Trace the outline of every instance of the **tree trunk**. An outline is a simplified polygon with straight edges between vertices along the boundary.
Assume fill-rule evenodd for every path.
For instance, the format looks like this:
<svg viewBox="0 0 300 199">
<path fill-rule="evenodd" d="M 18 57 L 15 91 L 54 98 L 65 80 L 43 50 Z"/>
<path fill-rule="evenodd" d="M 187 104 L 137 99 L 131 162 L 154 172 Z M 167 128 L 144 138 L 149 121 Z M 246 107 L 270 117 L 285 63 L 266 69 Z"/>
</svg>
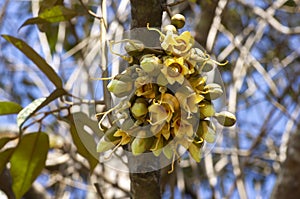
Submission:
<svg viewBox="0 0 300 199">
<path fill-rule="evenodd" d="M 142 156 L 128 156 L 129 164 L 128 164 L 130 172 L 131 188 L 132 199 L 160 199 L 161 197 L 160 177 L 159 161 L 154 161 L 159 159 L 153 156 L 149 158 L 149 152 L 147 156 L 140 155 Z"/>
<path fill-rule="evenodd" d="M 136 157 L 132 156 L 128 156 L 131 184 L 132 199 L 161 199 L 160 176 L 160 172 L 158 163 L 160 162 L 152 161 L 158 158 L 151 158 L 142 155 Z M 161 27 L 162 21 L 162 17 L 163 9 L 162 4 L 165 3 L 165 0 L 149 0 L 145 1 L 139 0 L 131 0 L 131 15 L 132 17 L 131 28 L 137 28 L 146 27 L 148 22 L 151 27 Z"/>
<path fill-rule="evenodd" d="M 201 8 L 200 22 L 196 25 L 196 33 L 195 38 L 198 43 L 203 47 L 206 48 L 206 42 L 211 25 L 213 21 L 213 19 L 215 15 L 215 10 L 217 6 L 218 2 L 217 0 L 208 1 L 204 0 L 206 1 L 198 1 L 199 4 L 200 2 Z"/>
<path fill-rule="evenodd" d="M 149 0 L 145 1 L 139 0 L 130 0 L 131 4 L 131 15 L 132 17 L 131 28 L 135 28 L 146 27 L 147 23 L 149 23 L 151 27 L 161 27 L 162 21 L 162 17 L 163 9 L 162 4 L 165 3 L 165 0 Z"/>
<path fill-rule="evenodd" d="M 272 194 L 272 199 L 279 199 L 283 198 L 296 199 L 300 198 L 300 161 L 299 156 L 300 158 L 300 133 L 298 128 L 298 132 L 294 133 L 290 138 L 287 153 L 287 157 L 285 161 L 282 166 L 281 171 L 278 176 L 277 181 Z"/>
</svg>

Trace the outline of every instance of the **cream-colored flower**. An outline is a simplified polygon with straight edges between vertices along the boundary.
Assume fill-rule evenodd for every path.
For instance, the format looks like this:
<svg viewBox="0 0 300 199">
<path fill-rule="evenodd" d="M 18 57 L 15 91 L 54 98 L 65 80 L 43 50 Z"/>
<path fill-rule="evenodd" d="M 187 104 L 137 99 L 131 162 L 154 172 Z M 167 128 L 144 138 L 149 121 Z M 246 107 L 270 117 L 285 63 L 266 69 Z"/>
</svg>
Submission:
<svg viewBox="0 0 300 199">
<path fill-rule="evenodd" d="M 124 145 L 128 144 L 131 140 L 130 134 L 129 136 L 125 131 L 124 131 L 120 129 L 119 129 L 114 133 L 114 137 L 121 137 L 120 144 L 120 145 Z"/>
<path fill-rule="evenodd" d="M 148 83 L 149 84 L 145 84 L 136 88 L 135 94 L 138 96 L 142 96 L 146 98 L 153 99 L 154 99 L 158 91 L 158 86 L 156 84 Z"/>
<path fill-rule="evenodd" d="M 188 113 L 188 117 L 189 117 L 191 113 L 196 113 L 198 110 L 198 103 L 202 101 L 204 98 L 203 96 L 196 93 L 187 87 L 181 87 L 175 94 L 182 108 Z"/>
<path fill-rule="evenodd" d="M 172 125 L 173 129 L 173 132 L 175 136 L 180 138 L 185 137 L 192 137 L 194 135 L 194 131 L 193 126 L 190 122 L 182 118 L 178 117 L 173 121 Z"/>
<path fill-rule="evenodd" d="M 150 128 L 152 133 L 157 137 L 161 136 L 162 135 L 167 141 L 170 137 L 170 123 L 162 123 L 162 124 L 151 126 L 151 128 Z"/>
<path fill-rule="evenodd" d="M 160 104 L 155 102 L 150 106 L 148 108 L 150 115 L 150 119 L 149 121 L 151 125 L 157 125 L 162 124 L 166 122 L 168 123 L 170 122 L 173 115 L 174 109 L 175 108 L 171 107 L 172 106 L 166 103 L 160 103 Z"/>
<path fill-rule="evenodd" d="M 146 72 L 150 75 L 152 76 L 156 76 L 160 71 L 161 64 L 161 60 L 159 58 L 152 54 L 147 54 L 143 56 L 140 61 L 140 67 Z"/>
<path fill-rule="evenodd" d="M 155 125 L 160 127 L 160 131 L 155 136 L 156 138 L 153 144 L 153 145 L 150 150 L 152 151 L 154 155 L 158 156 L 162 151 L 162 150 L 164 144 L 164 140 L 169 140 L 170 136 L 170 124 L 168 123 L 160 125 Z M 156 128 L 154 127 L 156 126 L 152 126 L 151 129 L 152 131 L 152 127 Z"/>
<path fill-rule="evenodd" d="M 153 28 L 149 28 L 149 24 L 147 24 L 147 28 L 150 30 L 152 30 L 157 31 L 160 35 L 161 47 L 166 51 L 176 56 L 183 56 L 187 54 L 190 50 L 192 47 L 194 43 L 194 39 L 189 31 L 186 31 L 179 35 L 175 33 L 171 30 L 167 30 L 165 35 L 160 31 L 157 29 Z"/>
<path fill-rule="evenodd" d="M 179 111 L 180 106 L 179 102 L 175 96 L 169 93 L 164 93 L 161 96 L 161 98 L 160 102 L 163 103 L 168 104 L 174 113 L 175 112 Z"/>
<path fill-rule="evenodd" d="M 170 84 L 174 84 L 176 82 L 180 83 L 181 85 L 184 81 L 184 75 L 187 75 L 189 72 L 189 68 L 185 65 L 183 56 L 179 58 L 173 57 L 165 59 L 164 63 L 164 67 L 161 70 L 162 72 L 165 76 L 167 80 Z"/>
<path fill-rule="evenodd" d="M 207 78 L 206 76 L 194 76 L 196 77 L 191 77 L 188 79 L 190 84 L 195 92 L 198 94 L 202 94 L 203 91 L 206 84 Z"/>
</svg>

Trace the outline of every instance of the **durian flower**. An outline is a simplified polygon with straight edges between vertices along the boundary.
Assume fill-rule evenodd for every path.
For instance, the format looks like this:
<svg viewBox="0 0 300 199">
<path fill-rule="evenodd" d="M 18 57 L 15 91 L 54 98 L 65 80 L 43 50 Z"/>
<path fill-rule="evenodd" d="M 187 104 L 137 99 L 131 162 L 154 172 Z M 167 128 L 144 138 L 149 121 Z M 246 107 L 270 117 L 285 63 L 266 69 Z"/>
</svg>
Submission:
<svg viewBox="0 0 300 199">
<path fill-rule="evenodd" d="M 158 86 L 154 84 L 150 83 L 146 84 L 145 84 L 136 88 L 135 94 L 138 96 L 142 96 L 146 98 L 152 99 L 155 98 L 158 88 L 157 88 Z"/>
<path fill-rule="evenodd" d="M 190 138 L 193 137 L 194 133 L 193 125 L 187 120 L 184 119 L 180 117 L 178 117 L 173 121 L 172 125 L 173 129 L 173 132 L 175 136 L 180 138 L 188 136 L 186 137 Z"/>
<path fill-rule="evenodd" d="M 164 103 L 158 103 L 154 102 L 153 104 L 148 107 L 148 110 L 150 114 L 150 119 L 149 121 L 151 125 L 157 125 L 164 124 L 165 122 L 169 123 L 170 122 L 173 115 L 174 109 L 170 104 Z"/>
<path fill-rule="evenodd" d="M 146 100 L 147 99 L 141 98 L 137 98 L 133 104 L 130 109 L 132 114 L 135 119 L 139 119 L 145 117 L 145 116 L 148 112 L 148 104 Z"/>
<path fill-rule="evenodd" d="M 203 96 L 196 93 L 187 87 L 181 87 L 175 94 L 181 106 L 188 114 L 188 118 L 190 118 L 190 114 L 192 113 L 196 113 L 199 109 L 198 108 L 198 103 L 202 101 L 204 98 Z"/>
<path fill-rule="evenodd" d="M 153 76 L 157 76 L 157 75 L 160 71 L 161 64 L 161 60 L 159 58 L 152 54 L 147 54 L 143 56 L 140 61 L 140 67 L 146 72 L 150 75 Z"/>
<path fill-rule="evenodd" d="M 119 145 L 124 145 L 128 144 L 131 140 L 130 134 L 129 136 L 125 131 L 124 131 L 120 129 L 119 129 L 114 133 L 114 137 L 121 137 L 121 139 L 119 143 Z"/>
<path fill-rule="evenodd" d="M 143 96 L 147 98 L 154 98 L 157 91 L 157 85 L 150 83 L 152 82 L 152 78 L 146 74 L 143 70 L 139 68 L 137 71 L 139 73 L 139 77 L 135 80 L 134 84 L 136 91 L 135 89 L 135 94 L 138 96 Z"/>
<path fill-rule="evenodd" d="M 187 54 L 192 47 L 194 43 L 194 39 L 189 31 L 186 31 L 179 35 L 175 33 L 171 30 L 170 29 L 166 31 L 166 34 L 163 34 L 162 32 L 155 28 L 151 28 L 150 29 L 149 24 L 147 24 L 147 28 L 150 30 L 152 30 L 157 31 L 160 35 L 161 47 L 166 51 L 176 56 L 183 56 Z"/>
<path fill-rule="evenodd" d="M 175 57 L 171 58 L 167 58 L 164 62 L 164 66 L 161 70 L 162 72 L 165 76 L 167 80 L 170 84 L 175 84 L 173 83 L 177 82 L 181 84 L 184 82 L 184 75 L 186 75 L 189 73 L 189 69 L 184 63 L 184 58 L 182 57 L 178 58 Z"/>
<path fill-rule="evenodd" d="M 167 140 L 169 140 L 170 136 L 170 127 L 169 123 L 167 123 L 163 125 L 159 125 L 153 126 L 150 128 L 153 129 L 152 127 L 161 126 L 159 133 L 158 132 L 155 136 L 156 138 L 153 144 L 153 145 L 150 150 L 152 151 L 154 155 L 158 156 L 161 152 L 163 147 L 164 139 Z"/>
<path fill-rule="evenodd" d="M 151 78 L 148 78 L 150 77 L 146 75 L 144 76 L 140 76 L 137 78 L 136 79 L 134 83 L 134 86 L 137 88 L 144 85 L 151 83 Z"/>
<path fill-rule="evenodd" d="M 202 94 L 205 86 L 206 85 L 207 77 L 205 76 L 198 76 L 196 77 L 192 77 L 188 79 L 190 84 L 195 92 L 198 94 Z"/>
<path fill-rule="evenodd" d="M 203 139 L 201 138 L 197 138 L 199 139 L 195 140 L 189 145 L 188 150 L 191 156 L 196 162 L 200 162 L 201 158 L 201 153 L 202 153 L 201 149 L 203 145 Z"/>
<path fill-rule="evenodd" d="M 173 95 L 168 93 L 164 93 L 161 95 L 161 99 L 160 102 L 163 103 L 167 104 L 171 107 L 173 112 L 178 112 L 180 107 L 180 105 L 178 99 Z M 160 89 L 161 92 L 162 89 Z M 159 87 L 161 88 L 163 87 Z"/>
<path fill-rule="evenodd" d="M 227 64 L 228 63 L 227 61 L 223 63 L 218 62 L 212 59 L 211 58 L 207 53 L 198 48 L 193 48 L 188 52 L 190 53 L 186 56 L 189 62 L 193 64 L 197 70 L 199 74 L 202 72 L 207 72 L 211 71 L 214 67 L 215 64 L 219 66 L 223 66 Z"/>
<path fill-rule="evenodd" d="M 120 98 L 126 96 L 127 96 L 132 92 L 133 86 L 133 82 L 127 81 L 121 81 L 124 79 L 116 80 L 118 79 L 115 79 L 111 80 L 107 87 L 108 91 L 109 91 L 115 95 L 115 96 Z"/>
<path fill-rule="evenodd" d="M 164 124 L 150 126 L 152 127 L 150 129 L 153 134 L 157 137 L 161 136 L 162 135 L 167 141 L 170 137 L 170 124 L 168 123 L 162 123 Z"/>
</svg>

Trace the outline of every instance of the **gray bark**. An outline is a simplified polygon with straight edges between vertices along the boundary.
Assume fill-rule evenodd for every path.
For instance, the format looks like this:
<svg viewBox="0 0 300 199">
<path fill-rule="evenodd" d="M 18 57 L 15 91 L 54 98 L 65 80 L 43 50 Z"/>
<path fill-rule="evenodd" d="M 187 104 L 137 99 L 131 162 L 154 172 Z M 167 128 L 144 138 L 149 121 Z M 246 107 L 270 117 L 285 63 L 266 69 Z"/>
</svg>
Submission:
<svg viewBox="0 0 300 199">
<path fill-rule="evenodd" d="M 294 133 L 290 138 L 287 153 L 287 157 L 285 161 L 282 166 L 281 170 L 278 176 L 277 181 L 272 194 L 271 198 L 274 199 L 279 199 L 283 198 L 296 199 L 300 198 L 300 157 L 300 132 L 298 129 L 298 132 Z"/>
<path fill-rule="evenodd" d="M 158 162 L 152 162 L 153 159 L 148 157 L 143 156 L 138 158 L 134 157 L 129 157 L 129 169 L 133 167 L 140 171 L 140 173 L 134 173 L 134 171 L 130 173 L 132 198 L 135 199 L 161 199 L 160 176 L 160 170 L 152 170 L 151 168 L 159 168 Z M 146 27 L 148 22 L 151 27 L 161 27 L 162 22 L 163 6 L 162 6 L 165 0 L 149 0 L 145 1 L 139 0 L 131 0 L 131 15 L 132 17 L 131 28 L 137 28 Z M 153 171 L 147 172 L 141 172 L 143 170 L 147 171 L 151 170 Z"/>
<path fill-rule="evenodd" d="M 145 1 L 139 0 L 130 0 L 131 4 L 131 15 L 132 17 L 131 28 L 135 28 L 146 27 L 146 26 L 148 22 L 151 27 L 160 27 L 162 23 L 162 18 L 163 8 L 162 6 L 165 1 L 166 0 L 149 0 Z"/>
</svg>

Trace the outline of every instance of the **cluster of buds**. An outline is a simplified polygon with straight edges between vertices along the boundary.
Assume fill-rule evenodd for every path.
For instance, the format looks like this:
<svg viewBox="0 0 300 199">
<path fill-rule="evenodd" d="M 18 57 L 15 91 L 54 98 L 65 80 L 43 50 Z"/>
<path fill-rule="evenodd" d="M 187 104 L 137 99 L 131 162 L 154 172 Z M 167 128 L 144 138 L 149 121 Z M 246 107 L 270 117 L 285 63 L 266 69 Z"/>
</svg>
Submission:
<svg viewBox="0 0 300 199">
<path fill-rule="evenodd" d="M 160 48 L 147 48 L 141 41 L 128 39 L 121 41 L 126 43 L 125 48 L 127 55 L 119 55 L 124 59 L 129 62 L 129 67 L 122 73 L 112 78 L 107 87 L 109 91 L 119 98 L 124 98 L 117 106 L 106 112 L 97 114 L 97 116 L 102 116 L 100 122 L 100 126 L 106 115 L 114 111 L 115 114 L 123 115 L 112 123 L 115 123 L 106 132 L 99 142 L 97 148 L 97 152 L 103 152 L 111 149 L 115 149 L 120 146 L 128 145 L 130 150 L 135 156 L 147 152 L 151 152 L 156 156 L 163 154 L 166 158 L 174 160 L 178 155 L 178 149 L 180 146 L 184 147 L 195 161 L 200 162 L 202 145 L 206 142 L 210 143 L 215 142 L 216 136 L 216 129 L 212 119 L 215 118 L 222 126 L 233 126 L 236 120 L 235 116 L 231 113 L 224 111 L 217 113 L 212 102 L 223 95 L 222 87 L 218 84 L 214 83 L 208 83 L 205 73 L 213 69 L 214 65 L 224 65 L 212 59 L 205 51 L 194 47 L 194 39 L 189 31 L 185 31 L 180 34 L 177 31 L 184 26 L 184 17 L 181 15 L 175 15 L 172 19 L 172 25 L 168 25 L 163 28 L 162 33 L 159 29 L 147 27 L 148 31 L 155 31 L 159 34 Z M 111 48 L 112 53 L 116 54 Z"/>
</svg>

